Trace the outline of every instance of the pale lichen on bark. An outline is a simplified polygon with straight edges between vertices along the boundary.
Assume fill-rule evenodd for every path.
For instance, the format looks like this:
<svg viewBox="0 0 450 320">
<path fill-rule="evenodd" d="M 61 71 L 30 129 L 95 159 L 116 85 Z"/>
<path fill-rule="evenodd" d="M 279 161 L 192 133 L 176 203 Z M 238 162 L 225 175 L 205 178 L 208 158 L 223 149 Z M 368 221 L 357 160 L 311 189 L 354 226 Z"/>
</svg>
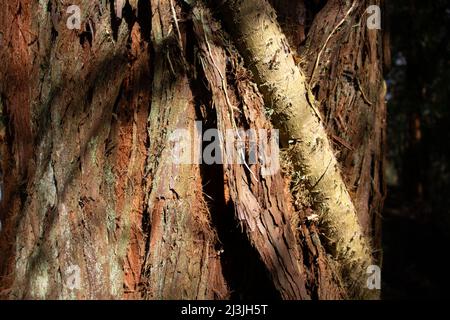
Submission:
<svg viewBox="0 0 450 320">
<path fill-rule="evenodd" d="M 335 257 L 343 267 L 343 273 L 349 287 L 355 294 L 364 296 L 371 295 L 365 288 L 366 268 L 372 264 L 372 252 L 368 241 L 361 231 L 356 211 L 342 176 L 332 148 L 323 125 L 314 108 L 306 81 L 305 77 L 296 64 L 290 47 L 277 22 L 276 13 L 267 1 L 253 0 L 228 0 L 221 8 L 223 14 L 230 17 L 225 21 L 234 37 L 248 65 L 253 71 L 266 102 L 274 111 L 273 122 L 281 130 L 281 145 L 290 148 L 294 161 L 294 166 L 307 180 L 310 190 L 315 196 L 315 207 L 319 214 L 322 228 Z M 294 141 L 295 145 L 289 146 L 289 141 Z"/>
</svg>

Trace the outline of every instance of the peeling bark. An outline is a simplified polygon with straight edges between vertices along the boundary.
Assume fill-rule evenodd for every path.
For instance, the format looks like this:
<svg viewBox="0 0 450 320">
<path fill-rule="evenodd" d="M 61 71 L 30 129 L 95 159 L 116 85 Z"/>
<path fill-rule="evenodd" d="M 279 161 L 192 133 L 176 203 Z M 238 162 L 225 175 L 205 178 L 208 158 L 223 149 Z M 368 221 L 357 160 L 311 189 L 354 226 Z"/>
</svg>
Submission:
<svg viewBox="0 0 450 320">
<path fill-rule="evenodd" d="M 147 205 L 149 214 L 147 251 L 144 266 L 144 272 L 147 277 L 146 284 L 148 288 L 145 294 L 146 298 L 159 299 L 224 299 L 228 294 L 221 270 L 220 257 L 215 250 L 217 239 L 210 225 L 210 218 L 207 205 L 203 198 L 199 165 L 174 164 L 170 135 L 175 129 L 189 129 L 194 136 L 195 123 L 195 111 L 192 92 L 183 66 L 186 62 L 178 57 L 186 55 L 183 48 L 179 48 L 175 33 L 169 34 L 173 13 L 169 4 L 156 1 L 152 5 L 153 9 L 152 40 L 155 47 L 155 64 L 152 94 L 152 108 L 148 119 L 150 147 L 148 153 L 150 157 L 147 165 L 146 176 L 151 177 L 148 189 Z"/>
<path fill-rule="evenodd" d="M 323 210 L 324 222 L 330 221 L 330 200 L 316 196 L 310 208 L 303 205 L 311 190 L 326 194 L 336 180 L 344 198 L 348 187 L 365 233 L 369 237 L 382 201 L 382 155 L 384 110 L 378 35 L 351 32 L 347 25 L 327 43 L 332 49 L 321 54 L 326 60 L 338 55 L 331 73 L 319 63 L 311 84 L 329 134 L 337 149 L 348 143 L 349 150 L 342 150 L 338 157 L 347 184 L 340 183 L 338 166 L 324 130 L 311 107 L 305 78 L 297 68 L 298 57 L 289 53 L 289 47 L 265 1 L 257 1 L 244 19 L 242 10 L 231 14 L 250 28 L 264 17 L 267 28 L 261 42 L 273 51 L 249 69 L 235 46 L 236 42 L 247 63 L 253 54 L 252 37 L 243 38 L 227 34 L 207 7 L 193 1 L 122 1 L 96 2 L 84 0 L 74 1 L 81 9 L 81 30 L 66 28 L 67 8 L 59 1 L 10 0 L 0 15 L 0 60 L 5 66 L 0 78 L 0 297 L 7 299 L 222 299 L 233 298 L 340 299 L 355 296 L 341 280 L 342 261 L 330 258 L 329 246 L 324 245 L 323 226 L 310 219 L 312 210 Z M 222 155 L 225 159 L 235 138 L 245 139 L 244 157 L 249 158 L 249 137 L 238 135 L 236 130 L 281 128 L 283 153 L 281 171 L 265 176 L 263 162 L 215 165 L 174 163 L 172 132 L 186 128 L 192 137 L 198 134 L 194 121 L 201 121 L 205 128 L 220 129 Z M 302 54 L 301 65 L 308 75 L 326 34 L 320 28 L 331 28 L 336 7 L 341 15 L 347 7 L 335 0 L 320 10 L 312 26 L 306 24 L 316 15 L 306 5 L 278 0 L 281 23 L 291 43 Z M 326 79 L 346 70 L 346 55 L 355 43 L 359 43 L 356 73 L 361 84 L 362 91 L 339 78 L 331 84 Z M 353 131 L 333 125 L 333 115 L 343 113 L 350 123 L 356 123 L 346 105 L 350 103 L 361 111 L 370 131 L 360 125 Z M 311 150 L 317 139 L 315 130 L 310 136 L 312 145 L 304 139 L 289 147 L 292 131 L 303 134 L 302 124 L 310 122 L 318 131 L 322 149 Z M 276 87 L 292 69 L 296 78 L 288 87 L 290 93 L 296 93 L 291 106 L 284 110 L 286 101 Z M 347 245 L 355 240 L 338 225 L 335 238 Z M 284 17 L 282 7 L 305 17 L 302 21 Z M 270 145 L 275 137 L 260 135 L 256 139 Z M 300 183 L 294 172 L 306 173 L 308 183 Z M 73 289 L 73 275 L 79 273 L 79 286 Z M 263 78 L 266 73 L 280 73 L 280 78 Z M 362 48 L 370 48 L 367 61 Z M 348 40 L 340 50 L 339 44 L 346 36 Z M 234 132 L 233 138 L 225 134 L 227 128 Z M 361 15 L 363 4 L 354 10 Z M 350 202 L 344 206 L 354 213 Z M 351 95 L 338 95 L 339 90 Z"/>
<path fill-rule="evenodd" d="M 384 180 L 386 125 L 386 106 L 385 102 L 386 88 L 383 78 L 385 60 L 390 61 L 386 36 L 379 30 L 370 30 L 366 27 L 367 9 L 369 5 L 378 5 L 383 8 L 383 1 L 358 1 L 353 12 L 339 30 L 330 38 L 312 78 L 308 77 L 312 90 L 315 94 L 321 111 L 324 116 L 326 128 L 336 150 L 340 151 L 337 157 L 356 209 L 360 223 L 366 236 L 373 239 L 374 253 L 377 264 L 381 261 L 380 247 L 381 243 L 381 213 L 386 191 Z M 300 61 L 306 75 L 311 75 L 318 53 L 333 27 L 343 18 L 348 8 L 338 1 L 329 1 L 316 17 L 308 33 L 308 41 L 303 45 L 298 44 L 300 56 L 305 57 Z"/>
<path fill-rule="evenodd" d="M 371 248 L 361 229 L 355 208 L 343 179 L 336 159 L 323 124 L 322 118 L 315 106 L 316 102 L 310 91 L 304 75 L 296 65 L 292 51 L 276 20 L 276 13 L 267 1 L 227 1 L 223 10 L 231 16 L 230 29 L 247 63 L 254 72 L 259 86 L 264 96 L 267 106 L 275 112 L 271 120 L 281 129 L 281 145 L 287 147 L 293 142 L 289 148 L 294 162 L 294 169 L 299 171 L 307 182 L 308 188 L 314 195 L 315 209 L 319 214 L 322 226 L 334 255 L 342 265 L 345 281 L 362 295 L 371 294 L 364 288 L 366 267 L 372 264 Z"/>
<path fill-rule="evenodd" d="M 247 167 L 232 164 L 225 166 L 225 177 L 234 206 L 238 220 L 244 225 L 250 239 L 256 248 L 273 279 L 275 285 L 281 293 L 283 298 L 290 299 L 310 299 L 306 291 L 304 272 L 294 236 L 287 219 L 287 210 L 282 193 L 279 200 L 276 195 L 271 194 L 271 190 L 283 190 L 283 179 L 279 174 L 274 177 L 262 175 L 261 164 L 254 166 L 250 175 L 246 174 Z M 228 156 L 225 144 L 228 138 L 223 134 L 229 130 L 234 130 L 236 135 L 238 135 L 231 109 L 236 107 L 230 104 L 229 100 L 234 101 L 244 100 L 243 111 L 248 113 L 245 117 L 251 128 L 270 129 L 268 125 L 261 120 L 262 105 L 249 104 L 251 98 L 258 100 L 259 96 L 249 97 L 233 97 L 227 85 L 226 77 L 226 56 L 224 50 L 208 42 L 208 37 L 213 38 L 210 30 L 205 30 L 205 26 L 209 26 L 213 23 L 207 17 L 203 17 L 203 10 L 194 10 L 194 28 L 199 38 L 202 63 L 206 77 L 211 87 L 213 103 L 217 112 L 219 131 L 222 135 L 223 162 L 225 163 Z M 265 141 L 266 145 L 270 145 L 270 141 Z M 251 120 L 256 121 L 262 123 L 252 123 Z"/>
</svg>

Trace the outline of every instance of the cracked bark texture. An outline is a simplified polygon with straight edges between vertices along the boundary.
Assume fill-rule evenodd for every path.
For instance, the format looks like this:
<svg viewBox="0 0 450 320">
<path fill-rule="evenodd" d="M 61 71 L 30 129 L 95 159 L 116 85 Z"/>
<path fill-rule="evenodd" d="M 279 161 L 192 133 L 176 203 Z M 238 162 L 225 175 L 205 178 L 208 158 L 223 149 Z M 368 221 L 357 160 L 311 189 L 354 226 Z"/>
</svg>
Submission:
<svg viewBox="0 0 450 320">
<path fill-rule="evenodd" d="M 356 1 L 352 2 L 330 1 L 299 2 L 289 11 L 285 0 L 271 0 L 276 9 L 284 31 L 296 53 L 297 62 L 304 71 L 316 99 L 323 117 L 329 138 L 332 142 L 348 189 L 357 212 L 360 224 L 366 237 L 372 240 L 374 263 L 382 266 L 381 233 L 381 214 L 386 192 L 384 172 L 386 141 L 386 105 L 385 101 L 386 89 L 383 74 L 390 67 L 390 51 L 384 16 L 386 11 L 384 1 Z M 382 15 L 382 30 L 371 30 L 365 26 L 369 15 L 366 10 L 371 5 L 380 6 Z M 289 21 L 297 21 L 302 27 L 293 29 Z M 330 36 L 337 24 L 345 18 L 345 22 Z M 353 6 L 353 10 L 346 16 L 347 10 Z M 316 59 L 321 51 L 320 60 Z"/>
<path fill-rule="evenodd" d="M 306 74 L 312 90 L 319 103 L 329 137 L 333 142 L 345 181 L 357 211 L 360 223 L 366 236 L 373 239 L 374 259 L 381 264 L 382 256 L 379 250 L 381 243 L 381 213 L 386 191 L 384 174 L 386 127 L 386 120 L 385 86 L 383 74 L 390 66 L 389 40 L 385 32 L 378 30 L 371 30 L 365 27 L 368 16 L 366 9 L 371 5 L 378 5 L 385 12 L 384 1 L 356 1 L 353 9 L 339 29 L 330 38 L 324 51 L 323 46 L 333 29 L 344 16 L 352 4 L 338 1 L 324 1 L 320 5 L 299 1 L 296 9 L 288 11 L 285 0 L 272 0 L 281 22 L 295 20 L 293 12 L 303 13 L 298 16 L 299 23 L 303 25 L 300 29 L 306 29 L 308 36 L 299 37 L 289 24 L 282 23 L 283 30 L 287 35 L 293 48 L 297 51 L 298 62 Z M 312 20 L 310 13 L 314 11 L 318 12 Z M 317 60 L 318 53 L 322 50 L 319 62 Z M 382 25 L 383 31 L 385 27 L 383 19 Z"/>
<path fill-rule="evenodd" d="M 68 3 L 57 1 L 8 0 L 0 14 L 0 60 L 5 68 L 0 74 L 0 151 L 2 196 L 0 200 L 0 297 L 6 299 L 22 298 L 41 299 L 220 299 L 234 298 L 341 299 L 353 296 L 343 284 L 338 265 L 323 242 L 321 226 L 307 218 L 313 209 L 299 200 L 309 192 L 291 176 L 289 157 L 282 157 L 282 170 L 271 176 L 261 175 L 262 165 L 176 165 L 171 158 L 171 132 L 180 128 L 196 135 L 195 121 L 201 121 L 205 129 L 273 129 L 267 107 L 252 75 L 228 34 L 206 6 L 190 7 L 191 1 L 126 1 L 119 18 L 116 1 L 71 1 L 81 8 L 81 30 L 66 28 Z M 326 122 L 329 138 L 334 141 L 344 178 L 367 236 L 378 240 L 379 231 L 378 216 L 383 197 L 384 99 L 382 89 L 380 33 L 350 27 L 358 21 L 362 27 L 365 1 L 360 1 L 351 18 L 329 42 L 312 80 L 312 88 Z M 312 5 L 310 1 L 290 3 L 274 1 L 280 23 L 290 43 L 302 55 L 301 67 L 310 75 L 316 57 L 330 30 L 349 5 L 331 0 L 324 6 Z M 74 265 L 80 270 L 80 286 L 74 289 L 69 285 Z M 294 11 L 305 19 L 296 19 L 291 16 Z M 229 139 L 222 135 L 223 148 Z M 331 67 L 324 68 L 325 61 L 331 61 Z"/>
<path fill-rule="evenodd" d="M 267 1 L 231 0 L 218 8 L 222 12 L 222 16 L 229 16 L 228 25 L 231 34 L 254 74 L 259 87 L 264 96 L 267 106 L 273 110 L 272 122 L 281 130 L 281 146 L 288 147 L 288 141 L 292 141 L 289 151 L 295 170 L 300 174 L 313 198 L 314 208 L 318 215 L 328 246 L 341 267 L 344 279 L 350 289 L 355 291 L 356 295 L 363 297 L 372 295 L 369 290 L 364 290 L 367 267 L 373 264 L 372 250 L 367 238 L 364 234 L 349 192 L 342 175 L 320 114 L 316 109 L 316 103 L 302 70 L 295 65 L 295 58 L 289 44 L 278 23 L 276 13 Z M 329 39 L 342 24 L 355 7 L 357 2 L 353 2 L 342 19 L 329 33 L 322 48 L 318 53 L 312 72 L 314 72 L 321 58 L 322 51 L 326 48 Z"/>
</svg>

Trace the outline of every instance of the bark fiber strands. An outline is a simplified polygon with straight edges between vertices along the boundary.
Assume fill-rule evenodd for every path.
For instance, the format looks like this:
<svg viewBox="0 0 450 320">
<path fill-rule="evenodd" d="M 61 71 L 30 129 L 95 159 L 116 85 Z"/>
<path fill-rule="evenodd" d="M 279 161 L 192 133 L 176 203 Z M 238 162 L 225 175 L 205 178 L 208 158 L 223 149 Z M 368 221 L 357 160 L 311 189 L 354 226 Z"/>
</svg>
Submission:
<svg viewBox="0 0 450 320">
<path fill-rule="evenodd" d="M 289 197 L 283 192 L 278 191 L 286 189 L 280 172 L 273 175 L 266 176 L 262 174 L 261 162 L 250 167 L 243 164 L 224 164 L 225 180 L 229 189 L 230 198 L 234 205 L 237 218 L 244 227 L 251 242 L 257 250 L 265 266 L 272 277 L 276 288 L 284 299 L 306 299 L 310 298 L 305 286 L 305 272 L 302 262 L 302 258 L 289 222 L 289 214 L 293 213 L 289 205 Z M 250 85 L 242 91 L 248 97 L 238 97 L 228 85 L 226 77 L 227 55 L 224 48 L 215 44 L 210 26 L 215 25 L 208 11 L 201 7 L 196 7 L 193 12 L 194 30 L 197 36 L 200 49 L 200 57 L 205 75 L 211 88 L 213 103 L 217 113 L 217 120 L 220 137 L 223 159 L 233 158 L 226 152 L 230 152 L 229 143 L 229 137 L 224 134 L 227 130 L 234 130 L 236 139 L 243 138 L 237 132 L 236 120 L 233 111 L 240 102 L 244 105 L 241 115 L 251 128 L 269 130 L 271 126 L 264 118 L 263 102 L 255 91 L 252 97 L 249 93 L 253 89 Z M 257 139 L 265 139 L 259 135 Z M 264 143 L 269 144 L 269 140 Z"/>
<path fill-rule="evenodd" d="M 300 171 L 307 181 L 311 192 L 315 195 L 316 208 L 320 217 L 321 227 L 336 258 L 342 266 L 343 275 L 349 288 L 356 296 L 367 297 L 371 294 L 365 289 L 366 269 L 372 262 L 371 250 L 368 241 L 362 234 L 355 208 L 343 179 L 324 127 L 315 109 L 314 102 L 306 83 L 305 77 L 296 64 L 288 43 L 277 22 L 275 12 L 266 0 L 231 0 L 225 2 L 221 9 L 223 14 L 230 17 L 227 21 L 229 29 L 236 40 L 238 46 L 248 65 L 253 71 L 268 108 L 273 109 L 273 123 L 281 130 L 281 145 L 288 146 L 289 141 L 295 142 L 290 147 L 294 157 L 295 169 Z"/>
<path fill-rule="evenodd" d="M 148 120 L 148 132 L 150 144 L 148 152 L 149 156 L 146 171 L 148 179 L 147 198 L 148 223 L 144 230 L 148 235 L 146 256 L 143 268 L 143 281 L 145 285 L 144 299 L 224 299 L 228 294 L 221 268 L 220 257 L 216 252 L 216 236 L 210 225 L 210 218 L 207 205 L 203 198 L 199 165 L 176 164 L 172 155 L 171 133 L 178 129 L 188 129 L 194 137 L 195 123 L 195 112 L 192 93 L 184 67 L 186 61 L 181 61 L 178 44 L 175 33 L 169 31 L 172 27 L 173 12 L 169 2 L 152 1 L 152 40 L 155 47 L 155 56 L 152 93 L 151 110 Z M 184 29 L 179 32 L 184 34 Z"/>
</svg>

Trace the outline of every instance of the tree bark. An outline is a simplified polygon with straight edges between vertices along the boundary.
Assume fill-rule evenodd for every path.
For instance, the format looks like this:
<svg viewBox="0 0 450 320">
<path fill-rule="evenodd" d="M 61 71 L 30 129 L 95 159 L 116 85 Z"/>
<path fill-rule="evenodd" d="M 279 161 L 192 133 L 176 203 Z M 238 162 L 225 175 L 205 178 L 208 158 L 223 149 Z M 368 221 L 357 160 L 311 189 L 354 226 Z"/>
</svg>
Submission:
<svg viewBox="0 0 450 320">
<path fill-rule="evenodd" d="M 295 168 L 306 182 L 308 190 L 314 194 L 315 210 L 319 215 L 320 222 L 335 256 L 342 266 L 345 280 L 352 284 L 357 283 L 356 287 L 364 287 L 367 267 L 372 264 L 372 251 L 361 229 L 355 208 L 343 179 L 324 127 L 322 118 L 316 107 L 316 102 L 301 70 L 296 66 L 292 51 L 276 19 L 276 13 L 267 1 L 241 1 L 227 1 L 224 11 L 230 15 L 230 29 L 254 74 L 268 107 L 273 109 L 273 121 L 281 130 L 281 145 L 287 148 L 291 144 L 289 152 Z M 354 8 L 354 2 L 348 13 Z"/>
<path fill-rule="evenodd" d="M 310 218 L 313 213 L 320 214 L 331 200 L 317 197 L 316 188 L 326 195 L 336 188 L 330 181 L 336 181 L 352 218 L 353 231 L 357 224 L 376 249 L 380 233 L 378 219 L 383 198 L 384 98 L 383 93 L 381 31 L 366 31 L 364 17 L 366 1 L 359 1 L 340 30 L 327 42 L 326 37 L 350 6 L 331 0 L 322 8 L 311 8 L 308 2 L 273 1 L 282 30 L 266 1 L 255 3 L 271 21 L 263 36 L 283 39 L 284 58 L 270 59 L 271 68 L 263 72 L 250 65 L 252 45 L 222 25 L 230 21 L 213 15 L 210 7 L 199 1 L 73 1 L 81 10 L 81 29 L 69 29 L 67 7 L 59 1 L 8 0 L 0 14 L 0 59 L 6 68 L 0 75 L 0 188 L 0 297 L 7 299 L 23 298 L 42 299 L 222 299 L 233 298 L 338 299 L 360 297 L 365 285 L 360 272 L 357 288 L 350 287 L 343 269 L 350 270 L 339 253 L 332 258 L 333 247 L 326 238 L 333 228 L 336 241 L 348 246 L 355 240 L 341 228 L 342 216 L 335 210 L 325 210 L 336 225 L 331 228 Z M 264 176 L 262 159 L 253 164 L 178 164 L 173 161 L 173 131 L 184 128 L 193 137 L 197 136 L 196 120 L 206 128 L 219 129 L 223 161 L 232 140 L 225 133 L 228 128 L 239 139 L 241 130 L 281 128 L 283 145 L 280 172 Z M 275 80 L 269 90 L 261 84 L 273 69 L 293 71 L 299 82 L 292 82 L 289 90 L 301 99 L 271 116 L 269 96 L 280 91 Z M 307 120 L 319 130 L 322 147 L 307 153 L 286 142 L 295 138 L 304 145 L 315 144 L 300 126 Z M 307 98 L 316 100 L 322 123 L 318 119 Z M 233 18 L 249 18 L 255 12 L 232 12 Z M 304 154 L 314 155 L 321 167 L 312 172 L 311 159 Z M 307 182 L 294 173 L 307 167 Z M 273 143 L 273 137 L 257 136 L 257 142 Z M 328 43 L 318 64 L 316 58 L 324 43 Z M 305 18 L 298 20 L 288 15 L 295 11 Z M 249 150 L 244 148 L 244 158 L 248 160 Z M 299 135 L 289 136 L 293 127 Z M 296 49 L 301 59 L 299 72 Z M 352 69 L 351 83 L 346 72 Z M 324 61 L 333 61 L 325 69 Z M 313 93 L 307 95 L 309 84 Z"/>
</svg>

